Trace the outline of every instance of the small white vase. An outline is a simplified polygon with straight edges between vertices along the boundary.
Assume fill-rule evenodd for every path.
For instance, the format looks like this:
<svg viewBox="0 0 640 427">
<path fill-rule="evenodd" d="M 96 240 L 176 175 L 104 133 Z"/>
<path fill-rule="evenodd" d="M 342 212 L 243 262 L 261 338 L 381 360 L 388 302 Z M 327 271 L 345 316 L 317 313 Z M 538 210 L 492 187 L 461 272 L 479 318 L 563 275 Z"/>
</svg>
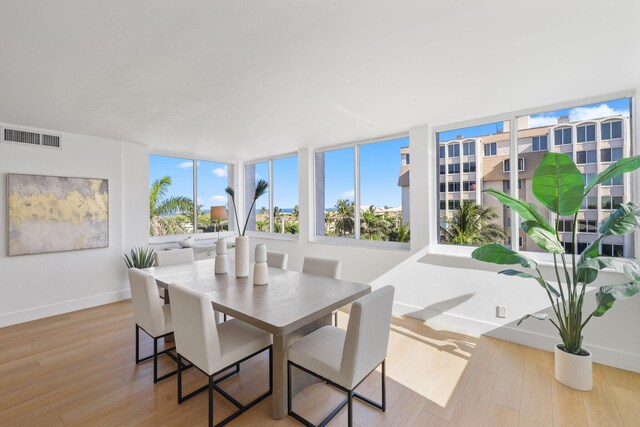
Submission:
<svg viewBox="0 0 640 427">
<path fill-rule="evenodd" d="M 555 378 L 561 383 L 571 388 L 582 391 L 591 391 L 593 387 L 592 354 L 586 350 L 582 349 L 588 355 L 576 355 L 568 353 L 560 349 L 563 345 L 558 343 L 555 348 Z"/>
<path fill-rule="evenodd" d="M 253 285 L 268 285 L 268 266 L 266 262 L 260 262 L 254 264 L 253 277 Z"/>
<path fill-rule="evenodd" d="M 235 240 L 235 271 L 236 277 L 240 278 L 249 277 L 249 238 L 246 236 L 238 236 Z"/>
<path fill-rule="evenodd" d="M 229 266 L 229 262 L 227 252 L 226 242 L 224 238 L 220 238 L 216 243 L 215 273 L 216 274 L 224 274 L 228 273 Z"/>
</svg>

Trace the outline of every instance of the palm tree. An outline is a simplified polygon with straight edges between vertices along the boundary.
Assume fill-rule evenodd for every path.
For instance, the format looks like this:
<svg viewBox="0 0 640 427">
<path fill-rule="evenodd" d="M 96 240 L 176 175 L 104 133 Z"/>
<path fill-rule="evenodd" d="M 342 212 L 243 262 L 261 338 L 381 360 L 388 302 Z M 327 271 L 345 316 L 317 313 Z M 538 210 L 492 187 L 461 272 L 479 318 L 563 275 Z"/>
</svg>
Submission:
<svg viewBox="0 0 640 427">
<path fill-rule="evenodd" d="M 490 207 L 484 207 L 475 203 L 474 201 L 465 201 L 460 208 L 454 211 L 452 216 L 444 218 L 445 226 L 441 227 L 441 239 L 443 243 L 469 245 L 481 245 L 494 242 L 504 242 L 506 238 L 506 234 L 503 228 L 492 222 L 499 216 L 494 209 Z"/>
<path fill-rule="evenodd" d="M 169 234 L 185 232 L 183 221 L 173 215 L 180 213 L 189 214 L 193 213 L 193 202 L 190 198 L 182 196 L 175 196 L 166 198 L 168 188 L 173 184 L 170 176 L 165 176 L 154 181 L 150 187 L 150 221 L 151 227 L 150 232 L 152 236 L 158 234 Z"/>
<path fill-rule="evenodd" d="M 354 202 L 346 199 L 339 199 L 336 204 L 332 217 L 336 233 L 344 236 L 348 234 L 353 234 L 355 225 L 355 209 Z"/>
<path fill-rule="evenodd" d="M 361 212 L 361 235 L 370 240 L 388 240 L 389 229 L 391 224 L 386 216 L 376 211 L 377 210 L 372 204 L 369 208 Z"/>
</svg>

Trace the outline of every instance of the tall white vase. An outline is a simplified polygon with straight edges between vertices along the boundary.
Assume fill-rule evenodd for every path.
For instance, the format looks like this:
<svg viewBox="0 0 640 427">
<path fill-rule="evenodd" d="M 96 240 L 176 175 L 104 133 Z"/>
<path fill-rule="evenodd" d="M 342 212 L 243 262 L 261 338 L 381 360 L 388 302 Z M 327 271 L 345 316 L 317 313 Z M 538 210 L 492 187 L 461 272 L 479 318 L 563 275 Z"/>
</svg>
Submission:
<svg viewBox="0 0 640 427">
<path fill-rule="evenodd" d="M 245 236 L 238 236 L 235 240 L 235 271 L 236 277 L 242 278 L 249 276 L 249 237 Z"/>
<path fill-rule="evenodd" d="M 591 353 L 583 349 L 586 355 L 576 355 L 568 353 L 560 349 L 561 343 L 555 347 L 555 378 L 561 383 L 576 390 L 587 391 L 593 390 L 592 356 Z"/>
</svg>

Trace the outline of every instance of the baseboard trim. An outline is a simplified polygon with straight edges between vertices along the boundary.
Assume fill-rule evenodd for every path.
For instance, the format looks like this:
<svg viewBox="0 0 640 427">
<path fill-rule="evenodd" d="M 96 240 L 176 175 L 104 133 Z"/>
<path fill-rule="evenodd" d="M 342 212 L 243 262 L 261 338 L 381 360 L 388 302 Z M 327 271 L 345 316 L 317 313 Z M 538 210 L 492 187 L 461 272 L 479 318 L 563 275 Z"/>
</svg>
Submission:
<svg viewBox="0 0 640 427">
<path fill-rule="evenodd" d="M 553 351 L 555 346 L 559 341 L 558 336 L 542 334 L 507 325 L 502 325 L 447 313 L 423 308 L 402 303 L 394 302 L 393 313 L 397 315 L 402 315 L 416 318 L 424 321 L 430 327 L 437 330 L 447 330 L 473 336 L 485 335 L 548 351 Z M 634 354 L 623 352 L 613 349 L 591 344 L 586 341 L 585 346 L 592 353 L 594 362 L 627 370 L 640 373 L 640 354 Z"/>
<path fill-rule="evenodd" d="M 115 291 L 57 303 L 49 305 L 31 308 L 4 314 L 0 314 L 0 328 L 16 324 L 80 310 L 123 300 L 130 298 L 130 289 L 122 289 L 124 290 Z"/>
</svg>

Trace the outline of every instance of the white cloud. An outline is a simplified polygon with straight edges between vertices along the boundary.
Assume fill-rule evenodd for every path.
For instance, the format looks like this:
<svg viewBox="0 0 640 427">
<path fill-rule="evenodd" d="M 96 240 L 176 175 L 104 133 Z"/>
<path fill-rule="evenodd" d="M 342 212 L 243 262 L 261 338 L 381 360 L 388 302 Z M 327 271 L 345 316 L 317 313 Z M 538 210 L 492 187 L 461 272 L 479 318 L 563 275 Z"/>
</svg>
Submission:
<svg viewBox="0 0 640 427">
<path fill-rule="evenodd" d="M 530 128 L 534 128 L 544 126 L 553 125 L 557 124 L 557 116 L 551 115 L 539 115 L 541 116 L 531 117 L 530 120 Z"/>
<path fill-rule="evenodd" d="M 349 190 L 340 194 L 339 197 L 342 199 L 350 199 L 354 197 L 354 190 Z"/>
<path fill-rule="evenodd" d="M 182 162 L 177 165 L 178 168 L 192 168 L 193 166 L 193 161 L 184 161 L 186 162 Z"/>
<path fill-rule="evenodd" d="M 600 118 L 613 115 L 619 115 L 628 116 L 628 111 L 613 109 L 608 105 L 603 103 L 598 106 L 592 107 L 581 107 L 575 108 L 570 110 L 569 115 L 570 121 L 580 121 L 592 119 L 596 118 Z"/>
<path fill-rule="evenodd" d="M 208 199 L 212 202 L 225 203 L 227 202 L 227 196 L 219 195 L 215 195 L 211 197 Z"/>
<path fill-rule="evenodd" d="M 219 167 L 214 169 L 213 168 L 212 172 L 215 176 L 220 177 L 225 177 L 227 176 L 227 172 L 226 168 Z"/>
</svg>

